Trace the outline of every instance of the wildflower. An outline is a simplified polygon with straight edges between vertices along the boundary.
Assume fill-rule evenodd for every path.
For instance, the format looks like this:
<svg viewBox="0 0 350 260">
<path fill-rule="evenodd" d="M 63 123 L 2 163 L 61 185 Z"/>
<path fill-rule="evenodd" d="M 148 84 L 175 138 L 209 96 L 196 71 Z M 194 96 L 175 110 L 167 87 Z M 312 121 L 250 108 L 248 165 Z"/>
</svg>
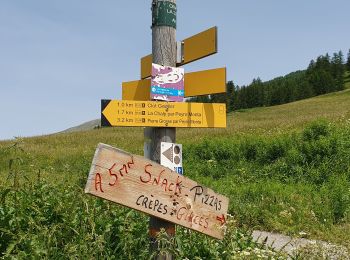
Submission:
<svg viewBox="0 0 350 260">
<path fill-rule="evenodd" d="M 299 232 L 299 235 L 302 237 L 306 237 L 307 235 L 307 233 L 303 231 Z"/>
</svg>

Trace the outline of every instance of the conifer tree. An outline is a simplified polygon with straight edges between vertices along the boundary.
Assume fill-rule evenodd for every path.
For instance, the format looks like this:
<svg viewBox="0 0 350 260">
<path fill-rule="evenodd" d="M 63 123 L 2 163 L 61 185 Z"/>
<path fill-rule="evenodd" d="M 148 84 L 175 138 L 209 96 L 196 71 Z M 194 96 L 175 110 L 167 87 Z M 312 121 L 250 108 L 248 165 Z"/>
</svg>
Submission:
<svg viewBox="0 0 350 260">
<path fill-rule="evenodd" d="M 344 89 L 344 75 L 346 68 L 350 73 L 350 49 L 344 62 L 344 56 L 341 51 L 334 53 L 332 57 L 328 54 L 319 56 L 316 60 L 311 60 L 307 69 L 302 71 L 296 71 L 282 77 L 278 77 L 269 81 L 264 82 L 259 78 L 254 79 L 250 85 L 240 87 L 231 81 L 227 82 L 227 92 L 208 96 L 196 97 L 186 100 L 192 102 L 203 102 L 226 103 L 228 112 L 235 110 L 256 107 L 277 105 L 295 101 Z"/>
<path fill-rule="evenodd" d="M 235 92 L 235 87 L 233 81 L 230 81 L 228 82 L 227 83 L 226 99 L 227 111 L 229 112 L 234 110 L 234 102 L 233 104 Z"/>
<path fill-rule="evenodd" d="M 335 86 L 331 88 L 330 89 L 330 93 L 331 91 L 335 91 L 342 90 L 344 87 L 344 75 L 345 71 L 344 60 L 344 56 L 342 52 L 340 50 L 338 53 L 334 53 L 333 57 L 331 61 L 331 70 L 332 76 L 335 82 Z"/>
</svg>

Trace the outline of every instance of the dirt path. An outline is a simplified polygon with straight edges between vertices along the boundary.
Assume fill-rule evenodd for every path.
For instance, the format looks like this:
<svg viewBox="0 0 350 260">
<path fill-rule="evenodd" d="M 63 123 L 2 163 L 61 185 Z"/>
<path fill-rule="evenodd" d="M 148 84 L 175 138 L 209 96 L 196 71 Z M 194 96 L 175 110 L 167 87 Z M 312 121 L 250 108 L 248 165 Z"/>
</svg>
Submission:
<svg viewBox="0 0 350 260">
<path fill-rule="evenodd" d="M 304 253 L 308 253 L 308 256 L 313 257 L 321 257 L 320 259 L 350 259 L 350 255 L 345 247 L 340 246 L 332 244 L 322 241 L 310 240 L 302 238 L 294 238 L 281 234 L 255 230 L 252 234 L 254 241 L 265 244 L 270 247 L 277 251 L 281 251 L 282 250 L 292 256 L 299 250 L 303 248 L 304 249 Z M 313 259 L 317 259 L 319 258 L 311 258 Z"/>
</svg>

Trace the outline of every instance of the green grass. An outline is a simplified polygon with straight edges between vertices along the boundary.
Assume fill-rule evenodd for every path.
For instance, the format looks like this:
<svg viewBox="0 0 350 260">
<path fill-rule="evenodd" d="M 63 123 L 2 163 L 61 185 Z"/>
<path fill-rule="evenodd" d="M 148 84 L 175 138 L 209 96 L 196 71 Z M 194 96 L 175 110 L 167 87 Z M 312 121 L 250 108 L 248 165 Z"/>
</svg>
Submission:
<svg viewBox="0 0 350 260">
<path fill-rule="evenodd" d="M 262 229 L 298 236 L 301 231 L 306 232 L 308 237 L 329 241 L 350 247 L 350 90 L 343 91 L 279 106 L 252 109 L 228 114 L 227 129 L 177 129 L 177 141 L 184 145 L 184 169 L 187 176 L 230 198 L 229 213 L 235 217 L 230 222 L 229 233 L 224 241 L 219 242 L 203 235 L 178 228 L 176 240 L 170 247 L 179 259 L 200 257 L 210 259 L 226 258 L 231 255 L 240 255 L 248 251 L 253 256 L 252 248 L 256 247 L 245 230 Z M 143 155 L 143 128 L 106 128 L 82 132 L 52 135 L 0 142 L 0 253 L 17 258 L 88 258 L 142 259 L 148 256 L 147 219 L 145 215 L 97 198 L 84 195 L 83 190 L 95 148 L 100 141 L 133 153 Z"/>
<path fill-rule="evenodd" d="M 306 232 L 310 238 L 317 238 L 343 244 L 349 247 L 350 235 L 349 225 L 350 221 L 350 126 L 349 122 L 342 126 L 336 126 L 325 121 L 317 121 L 308 126 L 300 133 L 287 133 L 277 136 L 243 136 L 235 138 L 207 138 L 200 143 L 183 148 L 186 152 L 186 165 L 191 165 L 191 175 L 202 183 L 213 186 L 215 190 L 230 196 L 230 212 L 235 215 L 241 225 L 253 228 L 280 232 L 296 236 L 301 232 Z M 334 231 L 338 236 L 329 236 Z M 344 232 L 339 237 L 340 230 Z"/>
</svg>

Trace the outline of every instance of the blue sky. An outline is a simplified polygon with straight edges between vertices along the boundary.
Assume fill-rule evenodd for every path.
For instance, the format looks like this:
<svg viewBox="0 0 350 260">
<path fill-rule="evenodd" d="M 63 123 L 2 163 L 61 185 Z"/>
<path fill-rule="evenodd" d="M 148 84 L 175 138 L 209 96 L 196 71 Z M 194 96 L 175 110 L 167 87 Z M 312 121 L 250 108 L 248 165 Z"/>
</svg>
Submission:
<svg viewBox="0 0 350 260">
<path fill-rule="evenodd" d="M 140 75 L 139 66 L 140 58 L 151 52 L 151 0 L 144 1 L 86 0 L 0 0 L 0 139 L 9 139 L 15 136 L 29 136 L 53 133 L 100 117 L 100 98 L 121 99 L 121 81 L 137 80 Z M 350 47 L 349 19 L 350 1 L 346 0 L 243 0 L 222 0 L 218 1 L 200 0 L 177 0 L 178 12 L 177 39 L 181 40 L 214 26 L 218 26 L 219 53 L 185 66 L 185 71 L 195 71 L 227 66 L 227 80 L 233 80 L 238 85 L 248 84 L 256 77 L 266 80 L 297 70 L 306 68 L 310 60 L 327 52 L 331 54 L 340 50 L 347 54 Z"/>
</svg>

